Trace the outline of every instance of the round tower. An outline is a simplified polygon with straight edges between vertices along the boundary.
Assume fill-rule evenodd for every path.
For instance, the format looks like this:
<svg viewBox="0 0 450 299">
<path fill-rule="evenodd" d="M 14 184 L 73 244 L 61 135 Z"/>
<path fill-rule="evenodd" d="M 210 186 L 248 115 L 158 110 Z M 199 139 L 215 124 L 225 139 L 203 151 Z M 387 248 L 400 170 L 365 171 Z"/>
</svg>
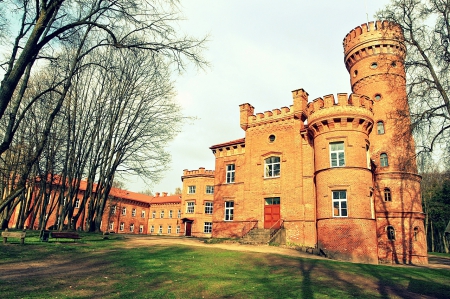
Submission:
<svg viewBox="0 0 450 299">
<path fill-rule="evenodd" d="M 374 128 L 369 135 L 371 163 L 374 175 L 374 188 L 378 241 L 379 260 L 388 262 L 413 263 L 426 263 L 427 259 L 420 189 L 420 177 L 417 173 L 415 154 L 415 146 L 410 127 L 410 118 L 406 87 L 406 77 L 404 65 L 406 50 L 402 29 L 397 24 L 386 21 L 378 21 L 360 25 L 348 33 L 343 42 L 346 67 L 350 74 L 350 80 L 353 92 L 367 96 L 373 99 L 373 112 Z"/>
<path fill-rule="evenodd" d="M 307 110 L 308 120 L 308 130 L 313 139 L 314 146 L 315 186 L 316 190 L 318 250 L 329 257 L 357 262 L 378 263 L 377 249 L 376 224 L 373 197 L 373 184 L 368 153 L 369 147 L 369 135 L 373 127 L 372 101 L 368 97 L 352 94 L 348 98 L 346 94 L 339 94 L 337 103 L 332 94 L 315 100 L 308 104 Z"/>
</svg>

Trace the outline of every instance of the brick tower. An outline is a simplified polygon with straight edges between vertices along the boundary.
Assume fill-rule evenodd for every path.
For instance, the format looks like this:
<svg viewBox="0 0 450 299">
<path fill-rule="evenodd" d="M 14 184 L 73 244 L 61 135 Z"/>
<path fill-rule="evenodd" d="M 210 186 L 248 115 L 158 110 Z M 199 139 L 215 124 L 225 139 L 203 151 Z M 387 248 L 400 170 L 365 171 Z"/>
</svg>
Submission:
<svg viewBox="0 0 450 299">
<path fill-rule="evenodd" d="M 374 178 L 374 192 L 377 227 L 378 256 L 380 262 L 421 263 L 427 263 L 427 257 L 420 189 L 420 183 L 421 179 L 417 172 L 414 141 L 410 130 L 410 120 L 406 89 L 406 78 L 404 66 L 404 61 L 406 50 L 402 30 L 398 25 L 385 21 L 379 21 L 361 25 L 348 33 L 343 42 L 345 58 L 345 64 L 350 74 L 352 92 L 368 96 L 374 100 L 373 109 L 374 128 L 369 136 L 370 148 L 370 155 Z"/>
<path fill-rule="evenodd" d="M 354 94 L 339 94 L 337 103 L 332 94 L 315 100 L 308 104 L 308 130 L 313 138 L 315 169 L 314 178 L 316 189 L 318 249 L 329 257 L 357 262 L 374 263 L 378 262 L 377 250 L 376 223 L 372 194 L 373 186 L 370 162 L 368 158 L 369 144 L 369 134 L 373 127 L 372 100 L 367 97 Z"/>
</svg>

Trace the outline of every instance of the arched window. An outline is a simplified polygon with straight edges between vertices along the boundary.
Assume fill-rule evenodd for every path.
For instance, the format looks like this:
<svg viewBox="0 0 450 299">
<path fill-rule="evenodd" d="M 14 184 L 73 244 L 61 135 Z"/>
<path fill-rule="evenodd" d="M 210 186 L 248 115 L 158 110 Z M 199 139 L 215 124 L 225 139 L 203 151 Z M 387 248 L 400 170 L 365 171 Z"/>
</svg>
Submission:
<svg viewBox="0 0 450 299">
<path fill-rule="evenodd" d="M 387 167 L 389 165 L 388 162 L 388 155 L 386 153 L 382 153 L 380 156 L 380 166 L 383 167 Z"/>
<path fill-rule="evenodd" d="M 392 200 L 391 194 L 391 190 L 389 188 L 385 188 L 384 191 L 384 201 L 389 202 L 393 201 Z"/>
<path fill-rule="evenodd" d="M 395 240 L 395 230 L 393 226 L 387 226 L 386 231 L 388 240 L 392 240 L 391 241 Z"/>
<path fill-rule="evenodd" d="M 418 239 L 419 228 L 418 227 L 414 227 L 414 241 L 417 241 Z"/>
<path fill-rule="evenodd" d="M 385 133 L 384 122 L 382 121 L 378 121 L 377 124 L 377 134 L 380 135 L 384 134 Z"/>
</svg>

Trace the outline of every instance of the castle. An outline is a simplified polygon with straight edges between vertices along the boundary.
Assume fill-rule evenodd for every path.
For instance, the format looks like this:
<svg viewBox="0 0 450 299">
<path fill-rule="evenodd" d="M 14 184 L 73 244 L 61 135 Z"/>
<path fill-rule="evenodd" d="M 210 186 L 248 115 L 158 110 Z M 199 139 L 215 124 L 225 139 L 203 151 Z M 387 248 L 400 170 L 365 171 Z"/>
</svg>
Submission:
<svg viewBox="0 0 450 299">
<path fill-rule="evenodd" d="M 213 225 L 212 237 L 240 237 L 250 231 L 282 228 L 285 241 L 289 244 L 314 248 L 327 256 L 339 259 L 370 263 L 387 262 L 414 263 L 427 263 L 427 257 L 420 189 L 421 177 L 417 174 L 414 141 L 411 134 L 404 65 L 405 51 L 401 29 L 393 23 L 377 21 L 364 24 L 348 33 L 343 42 L 346 67 L 350 75 L 352 94 L 327 95 L 308 103 L 308 93 L 301 89 L 292 91 L 293 105 L 256 114 L 254 107 L 248 103 L 240 105 L 240 126 L 245 132 L 245 138 L 211 146 L 216 159 Z"/>
<path fill-rule="evenodd" d="M 306 248 L 331 258 L 366 263 L 404 263 L 427 264 L 427 250 L 421 202 L 420 177 L 417 173 L 414 141 L 410 131 L 410 121 L 406 90 L 406 76 L 404 67 L 405 47 L 401 29 L 395 24 L 377 21 L 362 25 L 349 32 L 343 42 L 346 67 L 350 75 L 352 94 L 327 95 L 309 102 L 307 91 L 300 89 L 292 91 L 293 102 L 291 106 L 258 113 L 249 103 L 240 105 L 240 126 L 245 132 L 245 138 L 210 146 L 215 158 L 215 170 L 183 170 L 183 194 L 169 196 L 165 193 L 149 196 L 112 188 L 108 204 L 104 212 L 101 229 L 118 233 L 131 233 L 224 238 L 247 238 L 260 232 L 269 241 Z M 78 227 L 84 221 L 80 217 Z"/>
</svg>

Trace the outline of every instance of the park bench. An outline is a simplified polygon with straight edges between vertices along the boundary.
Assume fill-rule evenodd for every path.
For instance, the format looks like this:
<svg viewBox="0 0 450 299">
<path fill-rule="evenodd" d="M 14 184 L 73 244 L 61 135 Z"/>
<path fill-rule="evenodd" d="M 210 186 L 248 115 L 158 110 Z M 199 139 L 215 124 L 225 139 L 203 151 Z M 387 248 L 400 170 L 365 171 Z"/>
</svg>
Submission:
<svg viewBox="0 0 450 299">
<path fill-rule="evenodd" d="M 81 239 L 81 238 L 78 233 L 74 232 L 51 232 L 50 234 L 51 238 L 60 239 L 65 239 L 63 238 L 69 239 L 73 239 L 74 241 L 77 239 Z"/>
<path fill-rule="evenodd" d="M 3 238 L 3 244 L 6 244 L 7 242 L 7 238 L 20 238 L 20 243 L 23 244 L 24 244 L 25 239 L 26 235 L 26 232 L 13 232 L 5 231 L 1 234 Z"/>
</svg>

